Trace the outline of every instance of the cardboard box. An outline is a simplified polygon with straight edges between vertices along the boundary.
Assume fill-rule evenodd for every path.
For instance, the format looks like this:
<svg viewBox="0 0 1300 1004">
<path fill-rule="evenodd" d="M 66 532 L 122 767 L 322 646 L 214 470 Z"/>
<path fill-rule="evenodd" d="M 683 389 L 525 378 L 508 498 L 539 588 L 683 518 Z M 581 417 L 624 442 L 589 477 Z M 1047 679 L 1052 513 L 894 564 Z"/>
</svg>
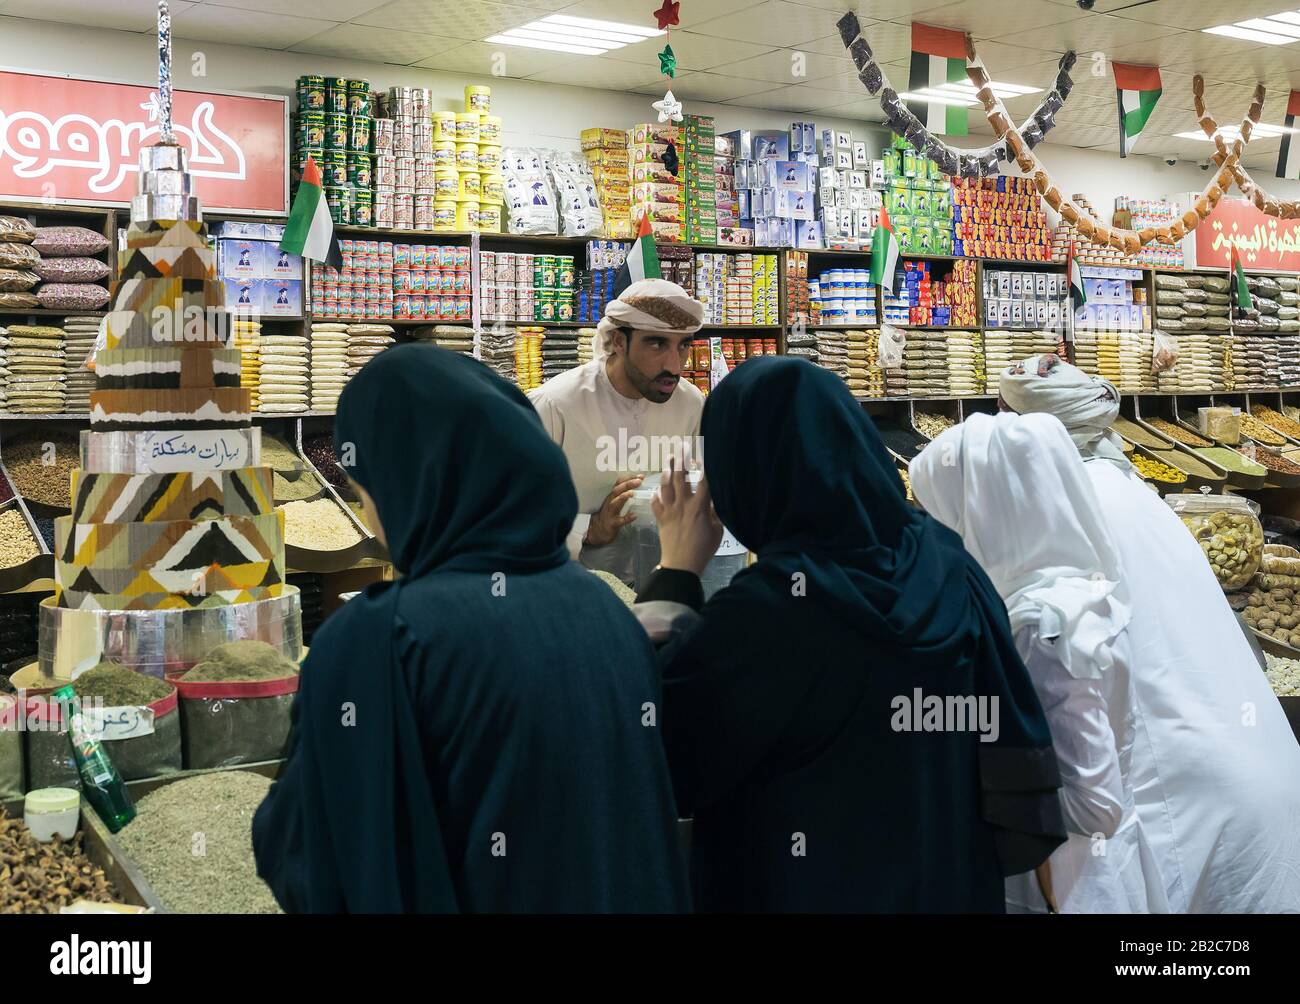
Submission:
<svg viewBox="0 0 1300 1004">
<path fill-rule="evenodd" d="M 790 157 L 789 135 L 783 132 L 757 132 L 753 134 L 753 160 L 769 160 L 788 161 Z"/>
<path fill-rule="evenodd" d="M 665 144 L 669 143 L 680 144 L 681 138 L 681 129 L 675 125 L 664 123 L 643 123 L 632 127 L 628 140 L 629 144 L 641 145 L 648 144 Z"/>
<path fill-rule="evenodd" d="M 303 280 L 273 278 L 263 280 L 261 288 L 261 312 L 268 316 L 300 316 L 303 312 Z"/>
<path fill-rule="evenodd" d="M 262 277 L 264 273 L 264 250 L 268 245 L 261 239 L 238 237 L 223 237 L 218 240 L 218 273 L 222 278 L 239 277 Z"/>
<path fill-rule="evenodd" d="M 629 141 L 628 131 L 610 128 L 589 128 L 581 131 L 580 136 L 581 147 L 584 151 L 602 147 L 625 147 Z"/>
<path fill-rule="evenodd" d="M 639 183 L 632 186 L 631 194 L 633 202 L 657 202 L 682 204 L 685 200 L 684 188 L 679 184 L 656 183 Z"/>
<path fill-rule="evenodd" d="M 260 314 L 262 310 L 264 280 L 260 278 L 244 277 L 227 277 L 222 280 L 225 290 L 225 306 L 228 312 L 246 314 Z"/>
</svg>

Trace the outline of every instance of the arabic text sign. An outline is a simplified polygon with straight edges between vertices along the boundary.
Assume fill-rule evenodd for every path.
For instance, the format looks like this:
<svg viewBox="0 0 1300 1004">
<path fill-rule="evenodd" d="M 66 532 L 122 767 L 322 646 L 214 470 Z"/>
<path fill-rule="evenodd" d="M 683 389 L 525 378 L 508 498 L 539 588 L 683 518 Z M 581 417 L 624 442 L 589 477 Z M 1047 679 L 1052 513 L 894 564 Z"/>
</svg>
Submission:
<svg viewBox="0 0 1300 1004">
<path fill-rule="evenodd" d="M 248 466 L 255 461 L 248 456 L 245 444 L 238 435 L 216 430 L 197 430 L 188 432 L 146 432 L 136 442 L 137 454 L 136 469 L 156 473 L 172 473 L 196 470 L 230 470 Z"/>
<path fill-rule="evenodd" d="M 0 71 L 0 198 L 125 205 L 137 191 L 139 149 L 157 142 L 160 132 L 157 88 Z M 195 190 L 205 208 L 281 213 L 286 211 L 285 101 L 281 98 L 241 96 L 178 90 L 174 94 L 174 129 L 179 143 L 187 146 Z"/>
<path fill-rule="evenodd" d="M 126 706 L 86 709 L 83 720 L 89 733 L 99 741 L 137 738 L 153 734 L 155 730 L 155 714 L 152 708 L 145 706 Z"/>
<path fill-rule="evenodd" d="M 1196 264 L 1200 267 L 1228 267 L 1232 244 L 1238 247 L 1244 268 L 1251 269 L 1300 272 L 1300 220 L 1280 220 L 1263 214 L 1252 204 L 1239 199 L 1224 198 L 1196 230 Z"/>
</svg>

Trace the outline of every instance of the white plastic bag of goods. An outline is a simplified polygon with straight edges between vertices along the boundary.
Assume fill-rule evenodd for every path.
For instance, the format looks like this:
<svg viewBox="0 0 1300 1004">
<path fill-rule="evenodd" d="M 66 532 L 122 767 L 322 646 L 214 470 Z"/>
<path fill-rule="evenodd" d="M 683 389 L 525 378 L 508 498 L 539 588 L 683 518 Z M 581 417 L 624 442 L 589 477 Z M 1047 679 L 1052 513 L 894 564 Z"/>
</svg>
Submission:
<svg viewBox="0 0 1300 1004">
<path fill-rule="evenodd" d="M 878 344 L 878 361 L 882 369 L 897 369 L 903 366 L 906 337 L 905 332 L 898 328 L 885 323 L 881 326 Z"/>
<path fill-rule="evenodd" d="M 549 181 L 542 152 L 531 148 L 506 148 L 502 155 L 503 197 L 507 215 L 507 226 L 510 233 L 531 235 L 558 234 L 558 222 L 554 194 Z"/>
<path fill-rule="evenodd" d="M 550 161 L 550 172 L 557 198 L 562 235 L 568 237 L 583 237 L 601 233 L 604 221 L 597 196 L 597 190 L 590 166 L 585 161 L 571 154 L 562 152 L 553 154 Z"/>
<path fill-rule="evenodd" d="M 1178 361 L 1179 351 L 1176 339 L 1158 328 L 1153 331 L 1152 375 L 1157 374 L 1173 367 Z"/>
</svg>

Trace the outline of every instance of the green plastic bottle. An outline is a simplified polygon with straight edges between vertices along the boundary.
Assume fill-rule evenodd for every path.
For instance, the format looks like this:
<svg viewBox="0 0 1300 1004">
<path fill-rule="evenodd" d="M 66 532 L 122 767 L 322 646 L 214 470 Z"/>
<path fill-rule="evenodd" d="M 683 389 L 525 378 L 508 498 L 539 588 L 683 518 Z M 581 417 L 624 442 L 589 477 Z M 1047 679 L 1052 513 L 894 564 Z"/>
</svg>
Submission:
<svg viewBox="0 0 1300 1004">
<path fill-rule="evenodd" d="M 68 735 L 83 787 L 83 794 L 110 832 L 117 833 L 136 816 L 136 810 L 123 780 L 99 741 L 92 736 L 86 727 L 80 703 L 71 684 L 54 691 L 53 699 L 68 708 Z"/>
</svg>

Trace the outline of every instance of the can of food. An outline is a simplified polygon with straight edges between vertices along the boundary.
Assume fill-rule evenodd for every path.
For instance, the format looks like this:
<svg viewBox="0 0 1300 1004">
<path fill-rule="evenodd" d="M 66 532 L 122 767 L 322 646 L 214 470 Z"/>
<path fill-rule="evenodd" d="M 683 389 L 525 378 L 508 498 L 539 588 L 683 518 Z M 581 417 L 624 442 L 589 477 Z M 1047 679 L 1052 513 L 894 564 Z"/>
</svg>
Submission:
<svg viewBox="0 0 1300 1004">
<path fill-rule="evenodd" d="M 412 244 L 410 248 L 410 268 L 414 271 L 425 271 L 429 266 L 430 251 L 431 249 L 429 245 L 421 244 Z"/>
<path fill-rule="evenodd" d="M 373 271 L 378 271 L 380 267 L 380 255 L 378 242 L 372 241 L 366 241 L 366 255 L 365 260 L 367 269 Z"/>
<path fill-rule="evenodd" d="M 422 270 L 413 270 L 408 273 L 409 279 L 409 291 L 412 293 L 427 293 L 429 290 L 427 284 L 427 273 Z"/>
<path fill-rule="evenodd" d="M 516 253 L 516 266 L 515 285 L 521 287 L 531 287 L 535 285 L 535 255 L 528 253 Z"/>
<path fill-rule="evenodd" d="M 394 229 L 393 215 L 392 194 L 387 192 L 375 192 L 374 211 L 375 227 L 385 229 Z"/>
<path fill-rule="evenodd" d="M 372 159 L 369 155 L 359 154 L 349 154 L 346 160 L 347 180 L 357 189 L 371 190 L 373 183 L 373 172 Z"/>
<path fill-rule="evenodd" d="M 471 248 L 467 245 L 452 245 L 453 254 L 452 267 L 458 271 L 462 271 L 469 272 L 471 268 Z"/>
<path fill-rule="evenodd" d="M 375 117 L 372 121 L 372 151 L 377 154 L 392 155 L 393 151 L 394 134 L 395 128 L 393 119 Z"/>
<path fill-rule="evenodd" d="M 395 267 L 392 273 L 392 287 L 397 293 L 410 292 L 412 288 L 412 271 L 408 268 L 401 268 Z"/>
<path fill-rule="evenodd" d="M 457 167 L 456 144 L 449 142 L 439 142 L 434 144 L 431 156 L 435 171 L 455 171 Z"/>
<path fill-rule="evenodd" d="M 516 254 L 507 252 L 498 252 L 493 263 L 492 277 L 493 281 L 501 285 L 513 285 L 514 279 Z M 481 204 L 480 215 L 484 208 Z M 481 266 L 481 272 L 484 271 Z"/>
<path fill-rule="evenodd" d="M 480 203 L 479 220 L 479 231 L 486 233 L 499 233 L 501 229 L 501 207 L 497 205 L 489 205 Z"/>
<path fill-rule="evenodd" d="M 433 194 L 436 186 L 436 165 L 431 155 L 416 155 L 414 169 L 414 186 L 416 193 Z"/>
<path fill-rule="evenodd" d="M 451 298 L 452 306 L 452 311 L 449 319 L 459 321 L 467 321 L 471 318 L 472 310 L 472 298 L 467 294 L 463 295 L 457 295 Z M 447 298 L 443 298 L 445 303 Z"/>
<path fill-rule="evenodd" d="M 466 294 L 472 292 L 472 274 L 467 271 L 454 271 L 450 274 L 453 276 L 452 291 L 457 294 Z"/>
<path fill-rule="evenodd" d="M 352 221 L 352 211 L 351 190 L 345 187 L 335 186 L 325 187 L 325 194 L 331 217 L 334 223 L 341 225 L 350 225 Z"/>
<path fill-rule="evenodd" d="M 354 114 L 370 114 L 369 110 L 370 96 L 370 84 L 368 80 L 354 79 L 349 79 L 347 85 L 350 105 L 353 99 L 353 95 L 363 96 L 366 103 L 366 110 L 362 111 L 350 112 Z"/>
<path fill-rule="evenodd" d="M 455 165 L 458 171 L 478 171 L 478 156 L 479 144 L 475 142 L 457 142 L 455 149 Z"/>
<path fill-rule="evenodd" d="M 348 147 L 350 151 L 356 153 L 365 153 L 370 151 L 371 135 L 371 126 L 372 120 L 367 116 L 349 115 Z"/>
<path fill-rule="evenodd" d="M 436 200 L 454 200 L 460 191 L 459 173 L 454 170 L 441 169 L 435 173 L 433 190 Z"/>
<path fill-rule="evenodd" d="M 502 132 L 502 119 L 497 116 L 485 114 L 480 116 L 479 135 L 479 142 L 489 144 L 500 144 Z"/>
<path fill-rule="evenodd" d="M 326 114 L 321 110 L 320 112 L 303 112 L 300 117 L 300 137 L 303 141 L 302 145 L 307 148 L 316 149 L 323 149 L 325 144 L 326 124 Z"/>
<path fill-rule="evenodd" d="M 539 321 L 547 322 L 555 320 L 555 303 L 554 292 L 549 290 L 541 290 L 535 293 L 533 319 Z"/>
<path fill-rule="evenodd" d="M 456 290 L 457 275 L 466 273 L 459 273 L 453 269 L 439 269 L 439 292 L 446 294 L 454 294 Z"/>
<path fill-rule="evenodd" d="M 331 317 L 338 316 L 339 306 L 339 301 L 337 295 L 322 297 L 320 301 L 320 308 L 325 316 Z"/>
<path fill-rule="evenodd" d="M 373 181 L 376 188 L 384 190 L 392 190 L 396 183 L 396 157 L 388 155 L 379 155 L 374 158 L 373 165 Z"/>
<path fill-rule="evenodd" d="M 499 204 L 503 202 L 503 177 L 499 174 L 485 174 L 481 179 L 481 201 Z"/>
<path fill-rule="evenodd" d="M 326 92 L 325 109 L 327 113 L 335 113 L 348 114 L 348 94 L 345 80 L 342 88 L 327 84 Z M 342 78 L 329 78 L 335 80 Z"/>
<path fill-rule="evenodd" d="M 378 303 L 382 299 L 380 286 L 376 285 L 367 285 L 362 291 L 361 301 L 368 303 Z M 356 298 L 354 296 L 354 303 Z"/>
<path fill-rule="evenodd" d="M 413 209 L 413 196 L 399 192 L 394 194 L 394 211 L 395 229 L 412 229 Z"/>
<path fill-rule="evenodd" d="M 353 192 L 353 223 L 357 226 L 369 227 L 373 225 L 373 200 L 372 193 L 368 190 L 359 189 Z"/>
<path fill-rule="evenodd" d="M 409 190 L 413 192 L 415 185 L 416 162 L 414 157 L 398 155 L 395 161 L 395 186 L 397 190 Z"/>
<path fill-rule="evenodd" d="M 348 147 L 349 131 L 349 116 L 345 113 L 327 112 L 325 116 L 325 130 L 324 145 L 327 150 L 335 150 L 346 151 Z"/>
<path fill-rule="evenodd" d="M 478 171 L 488 175 L 499 173 L 501 169 L 501 147 L 497 145 L 487 145 L 480 142 L 478 160 Z"/>
<path fill-rule="evenodd" d="M 553 289 L 558 285 L 557 278 L 558 273 L 557 256 L 553 255 L 540 255 L 539 258 L 541 262 L 540 271 L 540 281 L 536 284 L 544 289 Z M 538 271 L 535 267 L 535 276 Z"/>
<path fill-rule="evenodd" d="M 298 78 L 296 84 L 296 93 L 299 110 L 324 110 L 326 101 L 325 77 L 314 75 L 303 75 Z"/>
<path fill-rule="evenodd" d="M 393 242 L 379 242 L 378 251 L 379 268 L 382 272 L 386 270 L 391 271 L 394 261 L 394 250 L 395 246 Z"/>
<path fill-rule="evenodd" d="M 457 196 L 458 200 L 479 200 L 481 193 L 481 175 L 475 171 L 463 171 L 458 173 L 458 187 Z"/>
<path fill-rule="evenodd" d="M 574 256 L 568 255 L 556 256 L 556 281 L 554 285 L 561 288 L 573 289 L 574 281 Z"/>
<path fill-rule="evenodd" d="M 556 321 L 567 322 L 573 320 L 573 298 L 570 291 L 561 291 L 556 298 Z"/>
<path fill-rule="evenodd" d="M 413 293 L 410 294 L 411 306 L 411 319 L 428 319 L 430 310 L 430 299 L 427 293 Z M 436 313 L 436 303 L 433 308 Z"/>
<path fill-rule="evenodd" d="M 456 116 L 454 112 L 446 111 L 434 111 L 432 114 L 433 138 L 434 143 L 456 143 Z"/>
<path fill-rule="evenodd" d="M 392 267 L 395 269 L 409 269 L 411 266 L 411 245 L 404 243 L 394 243 L 392 254 Z"/>
<path fill-rule="evenodd" d="M 452 200 L 438 199 L 433 203 L 433 214 L 432 218 L 434 230 L 444 232 L 455 231 L 457 227 L 457 209 L 458 203 Z"/>
<path fill-rule="evenodd" d="M 457 249 L 455 245 L 441 245 L 436 247 L 436 267 L 446 270 L 454 270 L 456 266 L 456 253 Z M 434 267 L 435 263 L 433 249 L 431 249 L 430 262 L 430 267 Z"/>
<path fill-rule="evenodd" d="M 396 155 L 414 155 L 414 137 L 412 123 L 408 121 L 399 120 L 395 122 L 393 148 Z"/>
<path fill-rule="evenodd" d="M 432 122 L 422 121 L 416 121 L 413 126 L 413 150 L 418 155 L 425 155 L 431 152 L 434 140 L 434 128 Z"/>
<path fill-rule="evenodd" d="M 320 163 L 323 186 L 336 187 L 346 186 L 349 182 L 349 160 L 346 152 L 331 150 L 324 155 Z"/>
<path fill-rule="evenodd" d="M 434 197 L 430 195 L 417 193 L 414 197 L 413 204 L 413 222 L 416 230 L 433 230 L 433 207 Z"/>
<path fill-rule="evenodd" d="M 456 113 L 456 131 L 457 143 L 479 143 L 479 114 L 470 112 Z"/>
<path fill-rule="evenodd" d="M 381 302 L 375 301 L 369 301 L 364 304 L 365 318 L 367 320 L 382 318 L 384 316 L 384 306 Z"/>
<path fill-rule="evenodd" d="M 475 231 L 478 226 L 480 203 L 474 199 L 457 200 L 455 228 L 460 231 Z"/>
<path fill-rule="evenodd" d="M 491 87 L 484 85 L 466 85 L 464 92 L 465 101 L 464 106 L 466 113 L 485 114 L 491 111 Z"/>
<path fill-rule="evenodd" d="M 409 293 L 395 292 L 393 299 L 392 316 L 399 319 L 410 319 L 410 297 Z"/>
</svg>

